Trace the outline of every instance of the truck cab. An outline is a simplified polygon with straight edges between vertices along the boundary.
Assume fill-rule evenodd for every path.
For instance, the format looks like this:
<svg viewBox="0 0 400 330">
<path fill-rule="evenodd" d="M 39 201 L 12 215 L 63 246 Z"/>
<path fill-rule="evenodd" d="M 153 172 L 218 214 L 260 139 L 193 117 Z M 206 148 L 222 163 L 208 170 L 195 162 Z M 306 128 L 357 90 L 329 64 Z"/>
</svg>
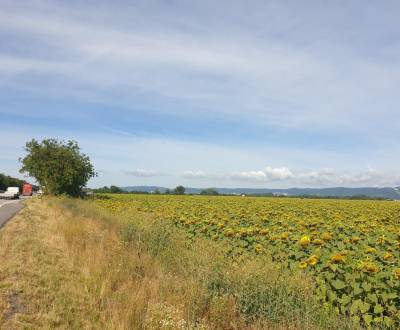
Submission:
<svg viewBox="0 0 400 330">
<path fill-rule="evenodd" d="M 33 188 L 32 184 L 26 183 L 23 185 L 22 194 L 24 196 L 32 196 L 33 192 Z"/>
</svg>

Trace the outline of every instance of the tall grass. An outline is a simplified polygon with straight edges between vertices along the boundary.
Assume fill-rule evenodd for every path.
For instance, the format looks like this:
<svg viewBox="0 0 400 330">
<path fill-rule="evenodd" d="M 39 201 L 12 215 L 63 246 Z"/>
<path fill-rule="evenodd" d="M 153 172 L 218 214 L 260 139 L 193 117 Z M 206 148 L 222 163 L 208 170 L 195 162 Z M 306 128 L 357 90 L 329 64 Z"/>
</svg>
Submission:
<svg viewBox="0 0 400 330">
<path fill-rule="evenodd" d="M 91 298 L 90 304 L 98 311 L 98 320 L 105 328 L 114 329 L 339 329 L 349 329 L 354 327 L 317 303 L 313 296 L 313 282 L 303 274 L 294 274 L 272 262 L 268 255 L 258 256 L 244 255 L 240 260 L 227 257 L 227 247 L 222 243 L 199 238 L 189 243 L 184 234 L 165 221 L 159 221 L 144 213 L 125 214 L 115 217 L 90 202 L 67 199 L 49 199 L 48 203 L 54 211 L 57 229 L 65 239 L 65 249 L 73 266 L 79 269 L 86 278 L 84 289 Z"/>
</svg>

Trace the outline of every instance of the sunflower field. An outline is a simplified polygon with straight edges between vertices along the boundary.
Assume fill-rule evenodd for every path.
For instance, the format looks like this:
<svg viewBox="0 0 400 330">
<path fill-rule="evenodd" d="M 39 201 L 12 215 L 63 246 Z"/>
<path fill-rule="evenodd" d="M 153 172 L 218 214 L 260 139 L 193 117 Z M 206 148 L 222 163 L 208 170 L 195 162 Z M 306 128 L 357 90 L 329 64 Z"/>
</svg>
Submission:
<svg viewBox="0 0 400 330">
<path fill-rule="evenodd" d="M 147 195 L 123 195 L 109 195 L 105 198 L 95 199 L 96 203 L 116 214 L 128 212 L 139 212 L 152 213 L 158 220 L 169 221 L 179 228 L 184 229 L 190 240 L 202 235 L 216 241 L 224 241 L 228 243 L 231 255 L 239 260 L 243 253 L 253 253 L 256 258 L 258 254 L 269 253 L 275 261 L 295 271 L 307 272 L 316 280 L 316 294 L 322 305 L 332 305 L 337 312 L 351 317 L 354 321 L 368 327 L 400 328 L 400 202 L 383 201 L 328 200 L 284 198 L 226 197 Z"/>
</svg>

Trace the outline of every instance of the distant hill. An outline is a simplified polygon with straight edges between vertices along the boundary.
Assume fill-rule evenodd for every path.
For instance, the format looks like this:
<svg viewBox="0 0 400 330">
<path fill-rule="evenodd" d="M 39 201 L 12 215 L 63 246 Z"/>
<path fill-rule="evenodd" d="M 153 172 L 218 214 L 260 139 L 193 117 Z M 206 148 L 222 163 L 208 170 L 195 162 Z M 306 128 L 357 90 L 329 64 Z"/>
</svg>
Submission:
<svg viewBox="0 0 400 330">
<path fill-rule="evenodd" d="M 268 194 L 294 196 L 317 196 L 326 197 L 333 196 L 340 197 L 363 196 L 400 200 L 400 187 L 395 188 L 391 187 L 376 188 L 376 187 L 353 188 L 339 187 L 334 187 L 330 188 L 294 188 L 282 189 L 260 188 L 214 188 L 221 194 L 226 194 L 239 195 L 243 194 L 250 195 L 257 195 Z M 122 189 L 129 192 L 134 191 L 149 192 L 153 192 L 157 190 L 164 192 L 169 188 L 157 186 L 129 186 L 127 187 L 122 187 Z M 187 187 L 186 192 L 190 194 L 199 194 L 203 188 L 197 188 Z"/>
</svg>

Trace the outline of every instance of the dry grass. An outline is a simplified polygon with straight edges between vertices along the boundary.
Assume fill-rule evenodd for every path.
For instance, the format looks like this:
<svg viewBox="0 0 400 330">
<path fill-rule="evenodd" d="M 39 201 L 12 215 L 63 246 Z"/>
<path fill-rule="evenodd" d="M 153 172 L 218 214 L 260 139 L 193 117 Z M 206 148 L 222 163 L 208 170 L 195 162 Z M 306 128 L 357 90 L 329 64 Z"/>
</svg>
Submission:
<svg viewBox="0 0 400 330">
<path fill-rule="evenodd" d="M 345 324 L 321 308 L 312 298 L 313 284 L 308 278 L 286 272 L 275 265 L 267 257 L 253 260 L 249 257 L 239 262 L 226 257 L 223 244 L 202 240 L 190 245 L 182 235 L 167 224 L 158 223 L 146 214 L 128 214 L 119 218 L 114 218 L 93 206 L 90 202 L 65 199 L 48 199 L 44 200 L 32 200 L 23 211 L 0 232 L 0 328 L 10 329 L 31 328 L 100 329 L 291 329 L 346 328 Z"/>
</svg>

